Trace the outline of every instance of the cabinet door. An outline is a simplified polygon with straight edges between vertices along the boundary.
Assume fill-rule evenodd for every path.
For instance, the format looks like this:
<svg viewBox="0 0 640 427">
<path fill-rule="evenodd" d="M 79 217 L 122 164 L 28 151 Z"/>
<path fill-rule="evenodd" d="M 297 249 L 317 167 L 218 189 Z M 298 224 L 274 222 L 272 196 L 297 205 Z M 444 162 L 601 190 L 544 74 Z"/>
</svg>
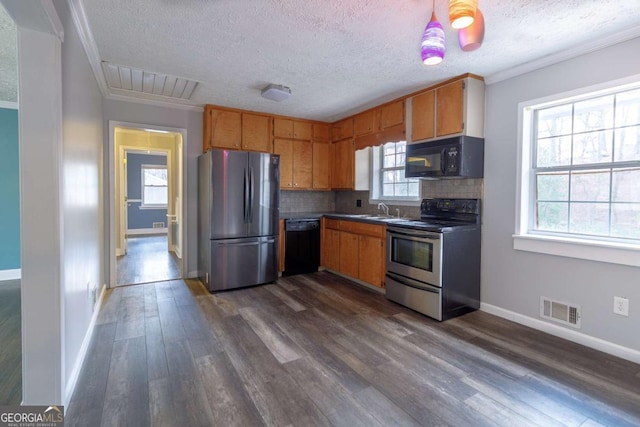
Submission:
<svg viewBox="0 0 640 427">
<path fill-rule="evenodd" d="M 331 174 L 332 188 L 337 189 L 353 189 L 354 179 L 354 170 L 355 156 L 353 140 L 351 139 L 346 139 L 332 144 L 332 155 Z"/>
<path fill-rule="evenodd" d="M 412 141 L 434 138 L 435 134 L 435 93 L 434 89 L 429 91 L 412 97 Z"/>
<path fill-rule="evenodd" d="M 312 184 L 314 189 L 330 189 L 330 143 L 314 142 L 313 145 L 313 166 L 312 170 L 313 176 Z"/>
<path fill-rule="evenodd" d="M 441 136 L 460 133 L 463 131 L 463 101 L 464 81 L 461 80 L 436 89 L 436 136 Z"/>
<path fill-rule="evenodd" d="M 384 262 L 385 258 L 384 253 L 384 240 L 380 238 L 362 235 L 359 235 L 359 252 L 358 256 L 359 270 L 359 274 L 358 278 L 363 281 L 378 287 L 382 287 L 385 270 Z"/>
<path fill-rule="evenodd" d="M 324 231 L 322 245 L 322 265 L 327 268 L 335 271 L 339 271 L 340 263 L 340 231 L 333 229 L 325 229 Z"/>
<path fill-rule="evenodd" d="M 380 107 L 380 130 L 384 130 L 394 126 L 400 125 L 404 123 L 404 100 L 400 100 Z"/>
<path fill-rule="evenodd" d="M 284 219 L 280 219 L 279 222 L 279 272 L 284 271 L 285 251 L 285 234 Z"/>
<path fill-rule="evenodd" d="M 353 137 L 353 118 L 349 118 L 334 124 L 332 127 L 332 141 L 336 141 Z"/>
<path fill-rule="evenodd" d="M 340 259 L 339 272 L 346 275 L 356 278 L 358 277 L 359 265 L 359 250 L 358 252 L 359 242 L 358 235 L 340 231 Z"/>
<path fill-rule="evenodd" d="M 329 124 L 319 123 L 314 123 L 312 127 L 312 135 L 313 141 L 317 141 L 328 142 L 330 141 L 330 128 Z"/>
<path fill-rule="evenodd" d="M 296 188 L 307 189 L 312 188 L 313 174 L 312 176 L 313 159 L 313 149 L 311 141 L 292 141 L 293 151 L 293 187 Z"/>
<path fill-rule="evenodd" d="M 312 135 L 311 137 L 312 132 L 311 123 L 307 122 L 297 121 L 293 121 L 293 138 L 301 140 L 312 140 Z"/>
<path fill-rule="evenodd" d="M 293 120 L 281 118 L 274 118 L 274 126 L 273 131 L 274 137 L 279 138 L 289 138 L 289 139 L 293 137 Z"/>
<path fill-rule="evenodd" d="M 250 151 L 271 152 L 270 147 L 271 136 L 270 135 L 270 126 L 271 118 L 268 116 L 259 115 L 247 113 L 242 113 L 242 149 Z"/>
<path fill-rule="evenodd" d="M 241 133 L 242 129 L 241 112 L 213 109 L 209 109 L 205 111 L 205 142 L 208 138 L 209 143 L 207 148 L 218 148 L 235 149 L 239 150 L 241 147 Z"/>
<path fill-rule="evenodd" d="M 292 189 L 293 183 L 293 148 L 291 140 L 275 139 L 274 144 L 273 152 L 280 155 L 280 189 Z"/>
<path fill-rule="evenodd" d="M 365 135 L 374 132 L 374 110 L 369 110 L 355 116 L 353 124 L 354 134 L 357 138 L 357 136 Z"/>
</svg>

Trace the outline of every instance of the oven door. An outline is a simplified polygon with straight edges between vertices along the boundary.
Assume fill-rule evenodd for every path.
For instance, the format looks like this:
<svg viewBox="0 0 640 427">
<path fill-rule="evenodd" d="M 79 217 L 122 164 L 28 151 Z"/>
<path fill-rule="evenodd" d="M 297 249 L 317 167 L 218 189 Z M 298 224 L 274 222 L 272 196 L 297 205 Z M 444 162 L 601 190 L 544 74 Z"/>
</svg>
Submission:
<svg viewBox="0 0 640 427">
<path fill-rule="evenodd" d="M 441 287 L 442 283 L 441 263 L 442 245 L 442 234 L 418 230 L 389 227 L 387 231 L 387 272 L 398 274 L 418 281 Z"/>
</svg>

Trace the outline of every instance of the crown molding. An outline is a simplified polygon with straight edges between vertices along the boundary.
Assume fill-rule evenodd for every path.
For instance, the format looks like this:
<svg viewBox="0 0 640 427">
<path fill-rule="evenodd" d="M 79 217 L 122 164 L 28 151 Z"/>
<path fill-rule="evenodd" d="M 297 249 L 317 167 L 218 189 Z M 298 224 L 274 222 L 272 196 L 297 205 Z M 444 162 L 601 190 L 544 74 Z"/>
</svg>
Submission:
<svg viewBox="0 0 640 427">
<path fill-rule="evenodd" d="M 18 102 L 2 101 L 0 101 L 0 108 L 8 109 L 12 109 L 19 110 L 19 106 Z"/>
<path fill-rule="evenodd" d="M 495 73 L 485 77 L 485 84 L 490 85 L 499 82 L 533 71 L 583 55 L 620 43 L 639 37 L 640 37 L 640 26 L 634 26 L 603 38 L 594 38 L 593 43 L 584 44 L 578 47 L 563 50 L 553 54 Z"/>
<path fill-rule="evenodd" d="M 107 83 L 101 67 L 101 60 L 96 43 L 89 25 L 85 10 L 81 0 L 67 0 L 71 12 L 72 18 L 83 46 L 100 91 L 105 98 L 109 93 Z"/>
<path fill-rule="evenodd" d="M 43 8 L 47 16 L 52 28 L 52 30 L 61 42 L 64 42 L 64 27 L 59 17 L 53 4 L 52 0 L 43 0 L 42 3 Z"/>
<path fill-rule="evenodd" d="M 129 96 L 125 95 L 121 95 L 113 92 L 109 92 L 105 97 L 106 99 L 148 105 L 160 107 L 177 109 L 190 111 L 203 112 L 205 107 L 194 105 L 181 104 L 172 102 L 153 99 L 149 99 Z"/>
</svg>

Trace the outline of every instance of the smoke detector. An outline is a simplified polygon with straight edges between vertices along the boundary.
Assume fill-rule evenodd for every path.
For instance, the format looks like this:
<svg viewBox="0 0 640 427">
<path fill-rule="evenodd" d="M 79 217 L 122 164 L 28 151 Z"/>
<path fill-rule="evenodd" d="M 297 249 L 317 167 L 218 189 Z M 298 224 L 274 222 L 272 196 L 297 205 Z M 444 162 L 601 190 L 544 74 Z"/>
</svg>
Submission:
<svg viewBox="0 0 640 427">
<path fill-rule="evenodd" d="M 281 85 L 274 84 L 270 84 L 264 88 L 261 92 L 261 96 L 267 99 L 278 102 L 282 101 L 286 99 L 290 96 L 291 92 L 291 88 Z"/>
</svg>

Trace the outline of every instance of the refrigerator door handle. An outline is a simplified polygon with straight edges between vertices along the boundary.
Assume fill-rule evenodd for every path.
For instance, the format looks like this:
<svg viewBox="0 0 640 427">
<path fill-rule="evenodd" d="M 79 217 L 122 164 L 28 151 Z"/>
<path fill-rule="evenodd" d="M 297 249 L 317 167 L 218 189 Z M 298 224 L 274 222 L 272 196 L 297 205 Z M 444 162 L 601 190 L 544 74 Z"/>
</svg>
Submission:
<svg viewBox="0 0 640 427">
<path fill-rule="evenodd" d="M 265 244 L 270 244 L 275 243 L 275 239 L 270 239 L 268 240 L 261 241 L 243 242 L 239 243 L 235 242 L 224 242 L 216 243 L 216 246 L 221 246 L 219 247 L 228 246 L 232 246 L 236 247 L 241 246 L 255 246 Z"/>
<path fill-rule="evenodd" d="M 249 207 L 249 222 L 253 222 L 253 214 L 254 192 L 254 182 L 253 169 L 249 167 L 249 200 L 250 198 Z"/>
<path fill-rule="evenodd" d="M 246 223 L 250 222 L 248 220 L 250 206 L 249 193 L 249 188 L 248 171 L 249 170 L 245 169 L 244 174 L 244 212 L 243 210 L 244 216 L 244 222 Z"/>
</svg>

